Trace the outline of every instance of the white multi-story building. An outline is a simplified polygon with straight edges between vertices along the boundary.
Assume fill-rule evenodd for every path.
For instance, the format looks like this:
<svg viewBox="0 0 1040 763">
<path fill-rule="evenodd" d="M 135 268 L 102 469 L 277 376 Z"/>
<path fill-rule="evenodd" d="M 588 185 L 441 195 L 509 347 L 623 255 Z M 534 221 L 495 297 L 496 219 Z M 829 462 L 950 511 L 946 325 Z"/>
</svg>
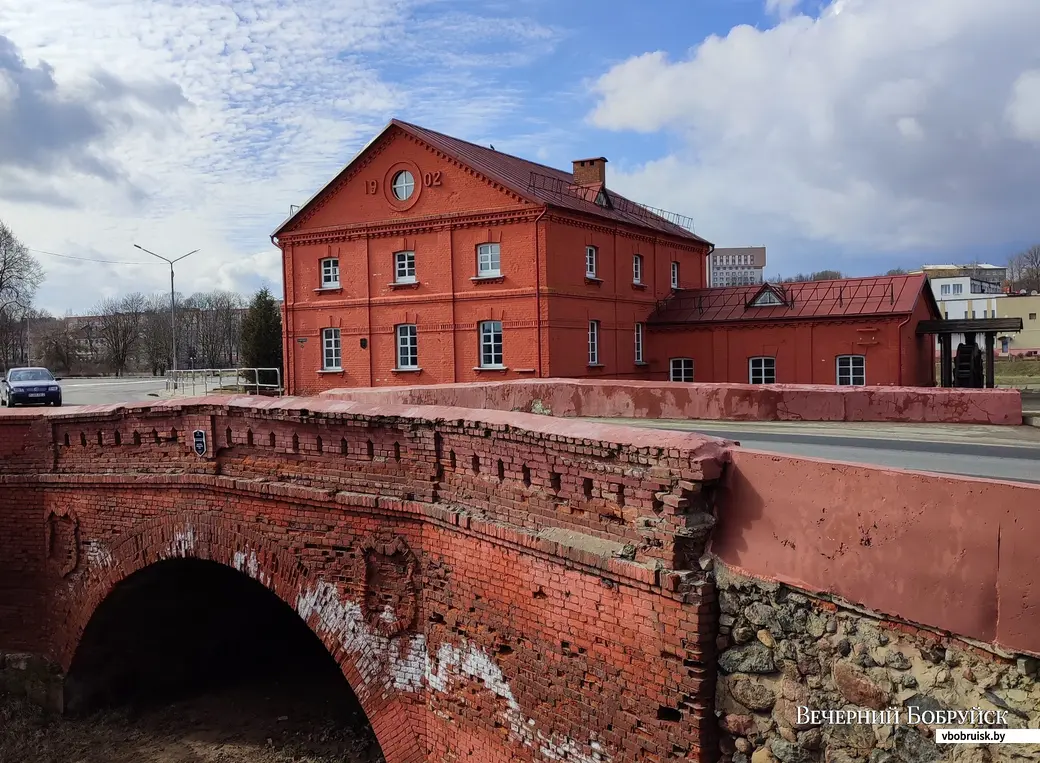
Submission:
<svg viewBox="0 0 1040 763">
<path fill-rule="evenodd" d="M 999 304 L 1006 296 L 999 283 L 965 276 L 929 278 L 929 283 L 943 317 L 947 319 L 977 319 L 998 317 Z M 963 335 L 955 334 L 951 340 L 954 348 L 965 340 Z"/>
<path fill-rule="evenodd" d="M 715 248 L 710 257 L 710 285 L 714 287 L 735 286 L 759 284 L 763 283 L 763 273 L 766 263 L 766 247 L 743 247 L 741 248 Z"/>
</svg>

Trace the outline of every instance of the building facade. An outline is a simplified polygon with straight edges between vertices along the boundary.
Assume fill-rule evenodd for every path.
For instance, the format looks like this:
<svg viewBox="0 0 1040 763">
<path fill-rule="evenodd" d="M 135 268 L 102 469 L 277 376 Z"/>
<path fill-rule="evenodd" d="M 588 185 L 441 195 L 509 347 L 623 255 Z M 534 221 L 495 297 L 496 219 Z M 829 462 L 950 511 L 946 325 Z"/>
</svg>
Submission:
<svg viewBox="0 0 1040 763">
<path fill-rule="evenodd" d="M 709 382 L 933 385 L 932 338 L 916 336 L 916 322 L 940 317 L 924 276 L 775 285 L 739 284 L 707 289 L 713 245 L 693 232 L 690 220 L 632 202 L 608 188 L 603 157 L 575 161 L 569 173 L 394 120 L 339 174 L 271 235 L 283 253 L 285 378 L 288 394 L 313 394 L 330 388 L 451 383 L 524 378 L 622 378 Z M 730 250 L 721 266 L 745 273 L 764 267 L 764 248 Z"/>
<path fill-rule="evenodd" d="M 1019 333 L 997 336 L 998 352 L 1003 355 L 1028 356 L 1040 356 L 1040 304 L 1040 296 L 1032 295 L 1008 295 L 999 301 L 997 309 L 999 318 L 1021 318 L 1024 329 Z"/>
<path fill-rule="evenodd" d="M 917 334 L 918 323 L 940 317 L 924 276 L 888 276 L 882 277 L 687 291 L 670 299 L 649 318 L 651 346 L 655 348 L 654 376 L 674 381 L 821 384 L 847 386 L 874 385 L 935 386 L 934 338 Z"/>
<path fill-rule="evenodd" d="M 284 350 L 287 387 L 290 394 L 310 394 L 334 387 L 428 384 L 538 377 L 641 378 L 646 367 L 645 321 L 657 303 L 678 289 L 702 286 L 711 245 L 681 224 L 686 221 L 634 203 L 606 188 L 604 158 L 575 161 L 572 172 L 563 172 L 395 120 L 332 181 L 279 228 L 272 238 L 282 250 L 285 288 Z"/>
<path fill-rule="evenodd" d="M 961 278 L 966 277 L 997 284 L 1003 287 L 1007 280 L 1007 266 L 999 266 L 986 263 L 973 263 L 960 265 L 951 264 L 925 265 L 918 271 L 913 271 L 912 275 L 922 273 L 932 279 Z"/>
<path fill-rule="evenodd" d="M 717 248 L 711 253 L 709 261 L 710 285 L 716 287 L 754 285 L 763 283 L 763 275 L 766 264 L 766 247 L 743 247 L 741 248 Z"/>
</svg>

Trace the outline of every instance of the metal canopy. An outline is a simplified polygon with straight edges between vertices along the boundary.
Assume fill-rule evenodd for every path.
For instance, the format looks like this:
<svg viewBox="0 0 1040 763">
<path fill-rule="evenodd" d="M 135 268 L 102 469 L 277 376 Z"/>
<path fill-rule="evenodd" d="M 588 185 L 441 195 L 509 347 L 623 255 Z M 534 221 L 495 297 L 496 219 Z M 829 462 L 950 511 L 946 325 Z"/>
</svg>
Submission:
<svg viewBox="0 0 1040 763">
<path fill-rule="evenodd" d="M 951 319 L 929 320 L 918 322 L 916 334 L 963 334 L 1009 332 L 1023 331 L 1023 322 L 1021 318 L 985 318 L 983 319 Z"/>
</svg>

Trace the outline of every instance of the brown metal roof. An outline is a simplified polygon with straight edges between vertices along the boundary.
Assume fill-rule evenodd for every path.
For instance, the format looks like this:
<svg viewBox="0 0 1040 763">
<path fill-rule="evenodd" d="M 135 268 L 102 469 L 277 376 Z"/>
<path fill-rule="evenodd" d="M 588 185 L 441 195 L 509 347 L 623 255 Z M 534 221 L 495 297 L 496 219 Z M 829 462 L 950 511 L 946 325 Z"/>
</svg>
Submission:
<svg viewBox="0 0 1040 763">
<path fill-rule="evenodd" d="M 744 321 L 766 321 L 819 318 L 832 318 L 910 314 L 923 291 L 931 299 L 925 276 L 920 274 L 806 282 L 685 290 L 671 295 L 649 319 L 651 325 L 687 324 Z M 773 292 L 783 304 L 754 306 L 754 302 L 763 292 Z M 932 297 L 933 311 L 937 317 L 938 313 Z"/>
<path fill-rule="evenodd" d="M 619 222 L 680 238 L 705 243 L 710 243 L 692 231 L 692 219 L 639 204 L 605 188 L 609 203 L 606 207 L 596 203 L 600 188 L 575 186 L 571 173 L 507 154 L 395 119 L 368 146 L 372 145 L 389 130 L 396 127 L 452 157 L 531 202 Z M 349 170 L 350 166 L 363 154 L 364 149 L 339 175 L 280 226 L 274 235 L 281 233 L 318 198 Z"/>
</svg>

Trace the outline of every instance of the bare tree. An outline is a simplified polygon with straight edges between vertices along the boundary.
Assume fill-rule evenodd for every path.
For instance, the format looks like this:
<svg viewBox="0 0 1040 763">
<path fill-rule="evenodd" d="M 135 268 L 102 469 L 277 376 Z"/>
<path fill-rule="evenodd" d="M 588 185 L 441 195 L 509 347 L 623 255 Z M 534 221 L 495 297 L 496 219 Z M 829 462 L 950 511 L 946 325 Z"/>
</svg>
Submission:
<svg viewBox="0 0 1040 763">
<path fill-rule="evenodd" d="M 1015 255 L 1008 260 L 1008 280 L 1011 286 L 1011 290 L 1016 292 L 1022 290 L 1031 291 L 1040 291 L 1040 245 L 1033 245 L 1024 251 Z"/>
<path fill-rule="evenodd" d="M 67 319 L 51 319 L 46 321 L 41 321 L 39 342 L 44 364 L 49 368 L 62 370 L 67 374 L 71 374 L 81 365 L 80 353 L 81 337 L 75 325 Z"/>
<path fill-rule="evenodd" d="M 147 302 L 145 297 L 137 292 L 120 298 L 103 299 L 94 310 L 98 334 L 105 349 L 106 358 L 111 369 L 117 377 L 122 375 L 133 358 L 133 354 L 140 342 L 142 320 Z"/>
<path fill-rule="evenodd" d="M 167 369 L 171 367 L 172 353 L 172 335 L 169 311 L 169 296 L 165 294 L 156 294 L 147 299 L 142 324 L 141 334 L 143 359 L 153 375 L 165 375 Z"/>
<path fill-rule="evenodd" d="M 19 307 L 24 311 L 30 308 L 36 292 L 44 278 L 44 272 L 40 264 L 27 248 L 1 220 L 0 223 L 0 313 L 9 312 L 12 308 Z"/>
<path fill-rule="evenodd" d="M 240 295 L 223 291 L 197 293 L 184 302 L 182 309 L 184 332 L 189 360 L 198 367 L 228 367 L 237 364 L 241 315 L 244 309 L 244 300 Z"/>
</svg>

